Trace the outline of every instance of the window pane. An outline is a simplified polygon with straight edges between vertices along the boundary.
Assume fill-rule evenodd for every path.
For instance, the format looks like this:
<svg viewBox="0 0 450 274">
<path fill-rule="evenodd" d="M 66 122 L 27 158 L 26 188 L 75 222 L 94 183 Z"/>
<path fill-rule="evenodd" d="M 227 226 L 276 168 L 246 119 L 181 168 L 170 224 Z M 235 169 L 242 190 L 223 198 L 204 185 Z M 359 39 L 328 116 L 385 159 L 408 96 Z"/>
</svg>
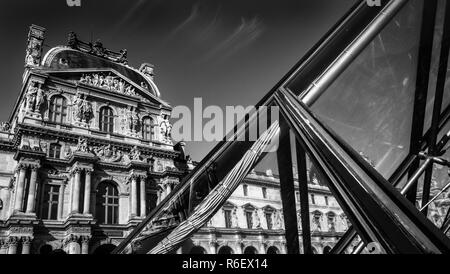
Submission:
<svg viewBox="0 0 450 274">
<path fill-rule="evenodd" d="M 423 1 L 413 0 L 408 3 L 370 44 L 313 105 L 312 109 L 319 117 L 325 123 L 329 126 L 377 169 L 387 179 L 409 153 L 416 79 L 418 49 L 421 23 L 421 8 Z"/>
</svg>

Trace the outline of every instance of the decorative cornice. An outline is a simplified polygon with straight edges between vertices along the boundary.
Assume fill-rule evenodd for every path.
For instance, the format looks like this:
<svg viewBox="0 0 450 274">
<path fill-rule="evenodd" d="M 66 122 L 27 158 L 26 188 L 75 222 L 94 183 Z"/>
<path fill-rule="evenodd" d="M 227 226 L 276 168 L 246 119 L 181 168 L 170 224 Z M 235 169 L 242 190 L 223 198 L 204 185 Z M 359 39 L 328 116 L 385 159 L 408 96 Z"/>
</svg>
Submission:
<svg viewBox="0 0 450 274">
<path fill-rule="evenodd" d="M 61 131 L 50 128 L 38 127 L 33 125 L 25 124 L 20 124 L 16 126 L 16 131 L 14 141 L 14 147 L 17 147 L 20 140 L 19 136 L 20 136 L 25 132 L 33 134 L 44 135 L 64 139 L 71 142 L 77 142 L 80 135 L 73 132 L 69 132 Z M 155 157 L 168 158 L 175 159 L 179 157 L 180 153 L 179 151 L 165 149 L 161 148 L 137 145 L 142 153 L 142 156 Z M 88 141 L 90 145 L 106 145 L 110 144 L 118 148 L 125 150 L 129 150 L 133 148 L 137 144 L 130 144 L 117 141 L 111 139 L 107 139 L 96 138 L 91 136 L 85 137 Z"/>
</svg>

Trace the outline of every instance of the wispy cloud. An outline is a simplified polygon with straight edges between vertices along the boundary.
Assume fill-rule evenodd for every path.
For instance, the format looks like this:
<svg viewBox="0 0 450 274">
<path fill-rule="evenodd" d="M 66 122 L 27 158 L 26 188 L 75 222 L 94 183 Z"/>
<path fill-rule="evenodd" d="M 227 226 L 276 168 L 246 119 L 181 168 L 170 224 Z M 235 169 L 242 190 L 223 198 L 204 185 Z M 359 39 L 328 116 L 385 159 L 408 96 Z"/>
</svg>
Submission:
<svg viewBox="0 0 450 274">
<path fill-rule="evenodd" d="M 180 32 L 184 29 L 198 17 L 199 13 L 199 6 L 197 2 L 196 4 L 194 4 L 188 17 L 184 20 L 171 31 L 167 38 L 168 40 L 174 37 Z"/>
<path fill-rule="evenodd" d="M 204 62 L 213 58 L 220 60 L 226 59 L 235 54 L 242 49 L 254 42 L 264 31 L 264 27 L 262 22 L 256 17 L 249 19 L 241 18 L 241 22 L 238 27 L 234 29 L 234 30 L 229 36 L 206 53 L 202 59 Z"/>
<path fill-rule="evenodd" d="M 137 11 L 139 11 L 146 2 L 146 0 L 138 0 L 117 22 L 109 31 L 110 35 L 112 35 L 125 24 L 131 19 L 133 18 Z"/>
</svg>

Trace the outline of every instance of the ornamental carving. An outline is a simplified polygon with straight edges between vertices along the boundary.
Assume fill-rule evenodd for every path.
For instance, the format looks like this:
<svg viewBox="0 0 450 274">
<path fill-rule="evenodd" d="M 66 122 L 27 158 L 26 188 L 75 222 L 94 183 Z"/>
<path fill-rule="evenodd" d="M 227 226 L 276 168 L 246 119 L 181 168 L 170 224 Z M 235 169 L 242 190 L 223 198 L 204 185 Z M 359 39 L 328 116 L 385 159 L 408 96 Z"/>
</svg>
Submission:
<svg viewBox="0 0 450 274">
<path fill-rule="evenodd" d="M 98 147 L 94 147 L 93 151 L 96 156 L 100 158 L 100 160 L 107 162 L 119 162 L 122 160 L 123 156 L 123 152 L 119 150 L 115 147 L 109 144 L 104 146 Z"/>
<path fill-rule="evenodd" d="M 88 100 L 87 102 L 86 96 L 81 95 L 83 94 L 78 93 L 76 96 L 74 96 L 72 107 L 73 105 L 73 116 L 76 122 L 80 122 L 82 123 L 89 124 L 91 120 L 94 116 L 92 105 Z"/>
<path fill-rule="evenodd" d="M 129 156 L 130 160 L 135 161 L 140 161 L 142 160 L 141 153 L 141 152 L 137 146 L 134 146 L 131 150 Z"/>
<path fill-rule="evenodd" d="M 42 48 L 45 30 L 45 29 L 36 26 L 32 26 L 30 29 L 28 36 L 28 42 L 26 50 L 25 64 L 28 66 L 39 66 L 41 60 L 42 52 Z"/>
<path fill-rule="evenodd" d="M 28 113 L 39 113 L 46 99 L 46 97 L 43 89 L 41 88 L 42 84 L 37 82 L 31 82 L 31 83 L 27 90 L 24 103 L 25 103 L 24 107 L 24 111 Z"/>
<path fill-rule="evenodd" d="M 75 32 L 70 32 L 68 36 L 68 41 L 67 45 L 72 48 L 110 60 L 116 62 L 126 65 L 128 64 L 127 55 L 127 50 L 123 49 L 118 52 L 115 52 L 105 48 L 100 40 L 93 43 L 87 43 L 80 40 Z"/>
<path fill-rule="evenodd" d="M 141 64 L 140 72 L 142 73 L 148 78 L 152 80 L 154 80 L 154 66 L 150 64 L 143 64 L 142 66 Z"/>
<path fill-rule="evenodd" d="M 111 75 L 111 73 L 105 74 L 107 73 L 94 73 L 92 74 L 83 74 L 78 83 L 80 83 L 100 88 L 104 89 L 118 93 L 123 94 L 130 96 L 138 96 L 134 87 L 123 80 L 119 77 Z"/>
<path fill-rule="evenodd" d="M 165 143 L 171 144 L 171 136 L 172 126 L 169 121 L 168 116 L 169 115 L 164 115 L 163 119 L 159 126 L 160 126 L 161 132 L 161 141 Z"/>
<path fill-rule="evenodd" d="M 0 131 L 7 132 L 10 130 L 11 126 L 8 122 L 0 122 Z"/>
<path fill-rule="evenodd" d="M 88 146 L 88 143 L 86 138 L 79 137 L 78 140 L 78 142 L 75 151 L 77 152 L 81 152 L 88 153 L 90 150 Z"/>
<path fill-rule="evenodd" d="M 33 232 L 33 228 L 31 227 L 11 227 L 10 232 L 12 234 L 22 234 L 20 235 L 27 234 L 32 234 Z"/>
</svg>

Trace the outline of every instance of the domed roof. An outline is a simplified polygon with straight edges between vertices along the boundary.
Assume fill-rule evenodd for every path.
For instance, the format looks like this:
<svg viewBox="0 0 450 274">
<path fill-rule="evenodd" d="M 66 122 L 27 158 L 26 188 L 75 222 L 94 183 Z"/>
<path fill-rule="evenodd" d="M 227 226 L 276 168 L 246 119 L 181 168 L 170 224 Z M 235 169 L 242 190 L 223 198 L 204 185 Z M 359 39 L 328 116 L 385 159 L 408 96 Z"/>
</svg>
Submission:
<svg viewBox="0 0 450 274">
<path fill-rule="evenodd" d="M 127 65 L 122 64 L 85 52 L 62 46 L 58 46 L 49 50 L 42 60 L 42 67 L 49 68 L 56 70 L 77 69 L 106 69 L 110 68 L 115 70 L 141 87 L 141 83 L 145 83 L 149 87 L 149 91 L 155 96 L 159 97 L 160 93 L 157 87 L 153 81 L 138 70 Z"/>
</svg>

